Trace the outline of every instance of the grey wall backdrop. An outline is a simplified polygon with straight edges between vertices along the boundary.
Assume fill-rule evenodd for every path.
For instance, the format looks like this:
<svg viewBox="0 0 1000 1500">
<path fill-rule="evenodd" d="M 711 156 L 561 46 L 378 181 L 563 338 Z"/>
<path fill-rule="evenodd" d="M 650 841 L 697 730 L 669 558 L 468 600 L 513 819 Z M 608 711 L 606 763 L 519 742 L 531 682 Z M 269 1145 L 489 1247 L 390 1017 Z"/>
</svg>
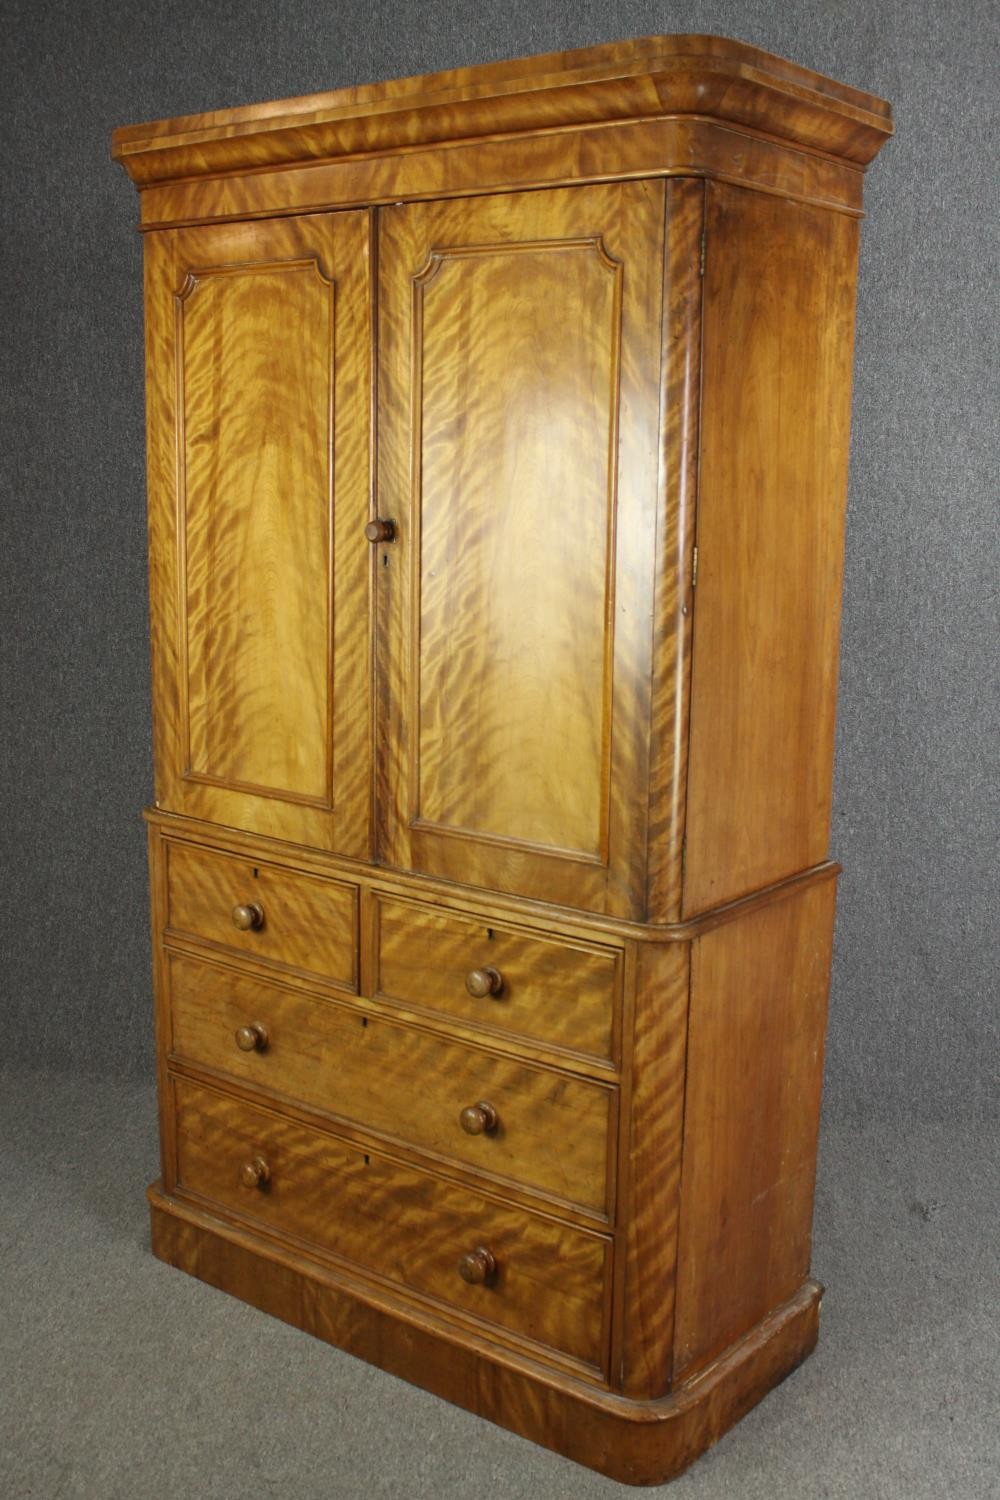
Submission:
<svg viewBox="0 0 1000 1500">
<path fill-rule="evenodd" d="M 844 862 L 832 997 L 826 1109 L 837 1116 L 983 1116 L 996 1107 L 997 621 L 994 187 L 996 22 L 991 0 L 863 0 L 664 3 L 528 0 L 463 5 L 442 0 L 381 4 L 261 0 L 107 0 L 3 0 L 2 329 L 0 341 L 3 786 L 0 930 L 4 1054 L 85 1071 L 152 1071 L 144 837 L 138 811 L 151 798 L 145 547 L 140 243 L 135 192 L 107 154 L 114 125 L 657 31 L 708 31 L 738 37 L 891 99 L 899 132 L 870 171 L 862 249 L 833 852 Z"/>
</svg>

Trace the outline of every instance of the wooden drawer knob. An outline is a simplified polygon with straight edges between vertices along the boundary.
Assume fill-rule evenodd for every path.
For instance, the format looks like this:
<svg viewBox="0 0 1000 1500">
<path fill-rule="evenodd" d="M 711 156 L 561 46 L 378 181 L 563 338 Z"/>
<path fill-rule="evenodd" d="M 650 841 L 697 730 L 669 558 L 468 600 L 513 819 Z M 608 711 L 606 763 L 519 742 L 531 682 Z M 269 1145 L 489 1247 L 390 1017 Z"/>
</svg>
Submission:
<svg viewBox="0 0 1000 1500">
<path fill-rule="evenodd" d="M 498 996 L 503 988 L 503 979 L 501 973 L 494 967 L 488 967 L 474 969 L 467 974 L 465 982 L 466 988 L 470 995 L 479 998 Z"/>
<path fill-rule="evenodd" d="M 258 1023 L 252 1023 L 238 1027 L 235 1033 L 236 1044 L 243 1052 L 262 1052 L 267 1049 L 269 1041 L 268 1031 L 264 1026 Z"/>
<path fill-rule="evenodd" d="M 374 544 L 394 542 L 396 533 L 395 522 L 390 519 L 374 519 L 365 526 L 365 536 L 370 543 Z"/>
<path fill-rule="evenodd" d="M 460 1257 L 458 1268 L 462 1279 L 472 1285 L 483 1285 L 489 1283 L 496 1275 L 497 1265 L 495 1257 L 489 1249 L 484 1247 L 478 1247 Z"/>
<path fill-rule="evenodd" d="M 253 903 L 235 905 L 232 911 L 233 924 L 238 929 L 243 931 L 258 930 L 264 925 L 264 912 L 261 905 Z"/>
<path fill-rule="evenodd" d="M 242 1186 L 249 1189 L 257 1188 L 262 1189 L 266 1187 L 270 1181 L 271 1175 L 270 1167 L 263 1157 L 257 1156 L 245 1162 L 240 1168 L 239 1179 Z"/>
<path fill-rule="evenodd" d="M 468 1106 L 462 1110 L 459 1118 L 462 1129 L 469 1135 L 477 1135 L 485 1133 L 492 1133 L 498 1127 L 498 1115 L 495 1106 L 487 1101 L 480 1101 L 476 1104 Z"/>
</svg>

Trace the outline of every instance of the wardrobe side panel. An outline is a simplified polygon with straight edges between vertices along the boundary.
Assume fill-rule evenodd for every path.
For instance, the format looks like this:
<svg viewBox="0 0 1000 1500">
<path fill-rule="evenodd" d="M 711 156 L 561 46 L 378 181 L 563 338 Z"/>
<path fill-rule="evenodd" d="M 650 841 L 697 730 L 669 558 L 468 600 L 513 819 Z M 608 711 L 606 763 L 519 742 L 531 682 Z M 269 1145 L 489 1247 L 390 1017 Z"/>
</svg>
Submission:
<svg viewBox="0 0 1000 1500">
<path fill-rule="evenodd" d="M 813 1202 L 836 883 L 829 879 L 709 932 L 692 944 L 674 1345 L 674 1379 L 708 1362 L 801 1288 L 809 1272 Z"/>
<path fill-rule="evenodd" d="M 701 442 L 683 913 L 689 917 L 820 863 L 827 855 L 831 798 L 858 230 L 857 221 L 842 214 L 714 182 L 708 186 L 703 331 Z"/>
</svg>

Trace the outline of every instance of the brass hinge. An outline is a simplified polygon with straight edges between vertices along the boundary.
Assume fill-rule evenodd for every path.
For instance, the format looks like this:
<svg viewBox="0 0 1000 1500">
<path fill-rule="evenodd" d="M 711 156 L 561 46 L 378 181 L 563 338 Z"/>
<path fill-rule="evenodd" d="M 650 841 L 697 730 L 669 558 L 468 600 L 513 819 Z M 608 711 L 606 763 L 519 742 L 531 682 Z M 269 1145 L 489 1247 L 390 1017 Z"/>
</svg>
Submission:
<svg viewBox="0 0 1000 1500">
<path fill-rule="evenodd" d="M 697 583 L 698 567 L 698 547 L 694 545 L 692 557 L 692 565 L 691 586 L 693 590 Z"/>
<path fill-rule="evenodd" d="M 704 230 L 701 235 L 700 242 L 699 269 L 699 275 L 704 278 L 705 270 L 706 244 L 706 238 Z"/>
</svg>

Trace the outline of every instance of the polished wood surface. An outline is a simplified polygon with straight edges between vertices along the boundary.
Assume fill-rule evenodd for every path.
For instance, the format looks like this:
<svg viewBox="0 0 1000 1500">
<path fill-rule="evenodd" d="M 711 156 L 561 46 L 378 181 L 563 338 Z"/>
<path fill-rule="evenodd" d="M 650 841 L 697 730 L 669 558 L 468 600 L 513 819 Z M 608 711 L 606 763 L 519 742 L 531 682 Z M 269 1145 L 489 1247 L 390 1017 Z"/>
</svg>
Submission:
<svg viewBox="0 0 1000 1500">
<path fill-rule="evenodd" d="M 340 1005 L 282 989 L 258 979 L 175 955 L 169 961 L 174 1057 L 192 1065 L 209 1067 L 417 1148 L 440 1159 L 604 1218 L 609 1198 L 608 1150 L 615 1119 L 615 1090 L 605 1085 L 534 1066 L 410 1026 L 400 1025 L 364 1008 Z M 262 1026 L 268 1037 L 267 1049 L 244 1050 L 235 1043 L 235 1032 L 242 1026 Z"/>
<path fill-rule="evenodd" d="M 609 562 L 614 532 L 612 443 L 617 424 L 621 268 L 598 239 L 575 240 L 558 212 L 545 224 L 519 222 L 521 203 L 507 198 L 477 223 L 466 207 L 407 209 L 408 256 L 387 214 L 386 265 L 411 269 L 415 507 L 409 529 L 421 539 L 413 573 L 416 585 L 410 824 L 432 831 L 565 851 L 595 860 L 605 857 L 609 767 Z M 552 495 L 565 485 L 576 493 L 572 526 Z M 601 220 L 601 208 L 572 195 L 575 209 Z M 455 238 L 488 241 L 454 246 Z"/>
<path fill-rule="evenodd" d="M 236 1044 L 241 1051 L 248 1052 L 258 1051 L 263 1052 L 268 1049 L 270 1038 L 267 1028 L 259 1023 L 254 1022 L 247 1024 L 243 1024 L 237 1027 L 234 1033 Z"/>
<path fill-rule="evenodd" d="M 114 132 L 113 153 L 138 185 L 283 164 L 491 135 L 594 126 L 608 121 L 670 113 L 709 116 L 732 126 L 756 129 L 865 165 L 891 132 L 891 110 L 884 101 L 746 44 L 712 35 L 647 36 L 569 52 L 541 55 L 302 97 L 125 127 Z"/>
<path fill-rule="evenodd" d="M 738 924 L 710 933 L 692 945 L 677 1284 L 675 1370 L 677 1374 L 706 1363 L 758 1322 L 770 1308 L 791 1296 L 808 1275 L 835 887 L 827 883 L 757 913 Z"/>
<path fill-rule="evenodd" d="M 240 1167 L 238 1173 L 238 1181 L 241 1186 L 249 1190 L 258 1189 L 264 1192 L 270 1188 L 271 1180 L 271 1168 L 266 1158 L 258 1155 L 244 1162 Z"/>
<path fill-rule="evenodd" d="M 148 812 L 162 1180 L 151 1192 L 154 1250 L 171 1263 L 617 1479 L 656 1484 L 679 1472 L 812 1349 L 821 1291 L 807 1274 L 836 867 L 827 857 L 857 247 L 863 171 L 893 127 L 884 102 L 736 42 L 661 37 L 120 130 L 113 149 L 140 188 L 146 259 L 150 547 L 157 806 Z"/>
<path fill-rule="evenodd" d="M 825 857 L 829 835 L 849 432 L 857 226 L 845 218 L 715 184 L 707 189 L 703 323 L 701 449 L 697 528 L 698 570 L 695 607 L 683 915 L 698 913 L 808 867 Z"/>
<path fill-rule="evenodd" d="M 357 887 L 373 896 L 409 900 L 489 926 L 489 918 L 495 911 L 501 921 L 522 926 L 546 941 L 581 940 L 600 944 L 645 943 L 687 943 L 704 932 L 740 919 L 751 911 L 782 898 L 787 891 L 835 878 L 842 867 L 830 859 L 738 899 L 679 922 L 630 921 L 502 893 L 489 893 L 454 882 L 344 859 L 322 851 L 214 825 L 151 807 L 144 809 L 143 819 L 167 841 L 179 841 L 208 850 L 223 850 L 243 859 L 264 859 Z"/>
<path fill-rule="evenodd" d="M 255 259 L 232 267 L 212 231 L 202 231 L 186 253 L 193 265 L 175 296 L 178 352 L 178 415 L 184 566 L 183 586 L 185 777 L 300 802 L 328 805 L 332 798 L 331 711 L 328 660 L 332 620 L 314 602 L 330 596 L 329 514 L 334 313 L 334 287 L 317 257 L 287 258 L 289 246 L 268 243 L 274 232 L 260 234 Z"/>
<path fill-rule="evenodd" d="M 354 989 L 357 981 L 357 888 L 264 863 L 257 863 L 171 841 L 166 850 L 166 931 L 245 954 L 270 967 L 320 973 L 327 982 Z M 233 918 L 236 911 L 251 914 L 247 922 Z M 259 921 L 253 918 L 254 908 L 260 913 Z"/>
<path fill-rule="evenodd" d="M 805 202 L 853 216 L 861 216 L 864 173 L 859 166 L 817 153 L 806 153 L 760 134 L 740 131 L 710 119 L 670 115 L 593 127 L 579 131 L 543 130 L 510 138 L 453 141 L 386 155 L 362 155 L 263 172 L 203 177 L 145 188 L 140 200 L 140 229 L 150 232 L 175 224 L 241 221 L 274 214 L 468 196 L 515 189 L 527 190 L 632 179 L 705 179 L 746 184 L 796 202 Z"/>
<path fill-rule="evenodd" d="M 233 925 L 240 931 L 258 931 L 264 926 L 265 914 L 262 906 L 255 902 L 241 903 L 233 907 L 232 916 Z"/>
<path fill-rule="evenodd" d="M 369 522 L 365 527 L 365 537 L 371 544 L 394 542 L 396 533 L 395 522 L 390 519 L 376 518 Z"/>
<path fill-rule="evenodd" d="M 168 957 L 162 938 L 166 926 L 167 908 L 167 884 L 166 880 L 167 850 L 159 829 L 149 820 L 147 826 L 147 846 L 150 892 L 150 920 L 153 993 L 153 1010 L 157 1087 L 157 1101 L 161 1181 L 169 1188 L 174 1183 L 176 1172 L 176 1143 L 172 1109 L 173 1105 L 170 1064 L 172 1025 L 167 967 Z"/>
<path fill-rule="evenodd" d="M 687 787 L 690 683 L 694 595 L 694 542 L 698 488 L 698 448 L 701 394 L 701 329 L 705 224 L 705 187 L 700 181 L 687 179 L 667 183 L 668 236 L 665 256 L 661 363 L 660 464 L 656 534 L 663 565 L 658 566 L 653 614 L 653 673 L 650 709 L 650 755 L 646 887 L 646 915 L 654 923 L 677 922 L 681 908 Z"/>
<path fill-rule="evenodd" d="M 623 1116 L 629 1122 L 620 1139 L 621 1199 L 628 1207 L 621 1217 L 616 1311 L 618 1315 L 617 1373 L 621 1388 L 630 1396 L 643 1399 L 661 1398 L 672 1386 L 672 1374 L 677 1242 L 685 1107 L 690 951 L 688 945 L 636 945 L 631 954 L 631 1045 L 625 1082 Z"/>
<path fill-rule="evenodd" d="M 337 1138 L 296 1125 L 277 1114 L 177 1079 L 178 1193 L 195 1195 L 229 1212 L 329 1252 L 432 1302 L 561 1351 L 599 1369 L 604 1365 L 604 1285 L 610 1247 L 606 1238 L 524 1211 Z M 458 1269 L 464 1257 L 483 1245 L 489 1245 L 493 1273 L 467 1276 Z"/>
<path fill-rule="evenodd" d="M 469 1135 L 494 1134 L 499 1126 L 499 1115 L 495 1105 L 489 1101 L 483 1100 L 476 1104 L 467 1106 L 460 1112 L 459 1122 L 463 1130 Z"/>
<path fill-rule="evenodd" d="M 475 1250 L 468 1252 L 461 1257 L 459 1263 L 459 1273 L 465 1281 L 472 1285 L 492 1284 L 496 1279 L 498 1270 L 496 1257 L 491 1250 L 485 1247 L 477 1247 Z"/>
<path fill-rule="evenodd" d="M 737 42 L 715 37 L 651 37 L 581 51 L 482 67 L 119 130 L 112 151 L 141 188 L 141 222 L 144 228 L 285 213 L 625 179 L 672 176 L 749 183 L 769 193 L 860 214 L 864 166 L 893 130 L 887 103 Z"/>
<path fill-rule="evenodd" d="M 478 999 L 489 997 L 496 998 L 502 993 L 504 986 L 504 980 L 500 971 L 490 965 L 480 969 L 473 969 L 466 975 L 465 988 L 469 994 Z"/>
<path fill-rule="evenodd" d="M 156 1184 L 150 1191 L 154 1251 L 161 1259 L 347 1351 L 622 1482 L 639 1485 L 660 1484 L 677 1476 L 810 1354 L 816 1343 L 822 1289 L 812 1280 L 708 1368 L 659 1401 L 633 1401 L 542 1366 L 514 1349 L 500 1350 L 470 1330 L 459 1337 L 442 1320 L 393 1298 L 390 1292 L 303 1256 L 293 1244 L 277 1244 L 192 1205 L 164 1196 Z"/>
<path fill-rule="evenodd" d="M 379 897 L 376 904 L 377 948 L 373 994 L 472 1023 L 487 1033 L 499 1030 L 607 1060 L 614 1056 L 618 999 L 621 987 L 621 951 L 608 947 L 550 939 L 490 918 L 478 921 L 415 903 Z M 499 977 L 499 988 L 489 977 Z"/>
<path fill-rule="evenodd" d="M 642 915 L 643 794 L 648 750 L 649 615 L 654 584 L 651 551 L 643 544 L 656 510 L 660 272 L 665 202 L 661 185 L 638 183 L 394 208 L 382 213 L 380 240 L 380 509 L 397 517 L 397 539 L 378 574 L 380 633 L 376 656 L 386 710 L 379 732 L 379 844 L 388 863 L 493 888 L 540 896 L 633 916 Z"/>
<path fill-rule="evenodd" d="M 368 218 L 360 213 L 166 232 L 146 241 L 150 555 L 158 802 L 181 812 L 363 857 L 369 852 L 370 671 L 366 607 L 372 562 L 361 538 L 369 515 L 370 278 Z"/>
</svg>

